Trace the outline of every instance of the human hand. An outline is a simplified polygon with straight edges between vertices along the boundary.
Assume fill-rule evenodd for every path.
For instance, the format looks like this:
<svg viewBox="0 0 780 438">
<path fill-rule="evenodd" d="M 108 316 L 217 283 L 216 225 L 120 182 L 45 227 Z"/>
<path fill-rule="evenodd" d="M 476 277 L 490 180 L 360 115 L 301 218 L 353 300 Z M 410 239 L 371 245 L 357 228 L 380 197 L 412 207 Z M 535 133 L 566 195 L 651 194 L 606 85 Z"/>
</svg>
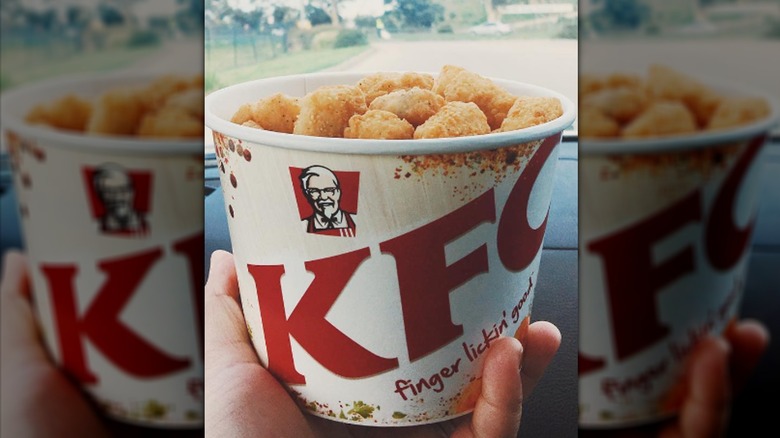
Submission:
<svg viewBox="0 0 780 438">
<path fill-rule="evenodd" d="M 712 336 L 702 339 L 689 358 L 686 367 L 684 381 L 685 392 L 679 414 L 670 420 L 655 424 L 615 430 L 581 430 L 579 436 L 583 438 L 707 438 L 724 436 L 727 430 L 730 415 L 732 396 L 740 390 L 755 368 L 768 345 L 769 339 L 768 331 L 760 322 L 753 320 L 734 321 L 728 326 L 722 337 Z"/>
<path fill-rule="evenodd" d="M 80 436 L 97 438 L 111 436 L 108 429 L 96 412 L 95 408 L 75 384 L 55 366 L 44 347 L 41 335 L 36 324 L 30 299 L 30 286 L 26 258 L 16 250 L 5 253 L 0 288 L 0 382 L 0 436 L 18 437 Z"/>
<path fill-rule="evenodd" d="M 477 437 L 516 437 L 520 424 L 523 400 L 528 397 L 560 346 L 560 333 L 554 325 L 546 322 L 537 322 L 530 325 L 525 345 L 510 337 L 504 337 L 492 344 L 484 362 L 482 392 L 472 414 L 453 420 L 430 425 L 399 428 L 380 428 L 350 425 L 304 414 L 286 390 L 260 363 L 249 338 L 239 300 L 237 279 L 232 255 L 224 251 L 217 251 L 212 254 L 210 271 L 205 293 L 205 424 L 207 436 L 293 436 L 297 437 L 338 436 L 397 437 L 402 430 L 407 437 L 451 436 L 456 438 Z"/>
<path fill-rule="evenodd" d="M 682 405 L 679 417 L 665 426 L 658 435 L 662 438 L 702 438 L 724 436 L 727 429 L 730 415 L 732 395 L 740 390 L 755 368 L 768 345 L 769 339 L 768 331 L 760 322 L 753 320 L 743 320 L 729 325 L 722 337 L 709 337 L 704 339 L 693 352 L 686 374 L 688 381 L 688 393 Z"/>
</svg>

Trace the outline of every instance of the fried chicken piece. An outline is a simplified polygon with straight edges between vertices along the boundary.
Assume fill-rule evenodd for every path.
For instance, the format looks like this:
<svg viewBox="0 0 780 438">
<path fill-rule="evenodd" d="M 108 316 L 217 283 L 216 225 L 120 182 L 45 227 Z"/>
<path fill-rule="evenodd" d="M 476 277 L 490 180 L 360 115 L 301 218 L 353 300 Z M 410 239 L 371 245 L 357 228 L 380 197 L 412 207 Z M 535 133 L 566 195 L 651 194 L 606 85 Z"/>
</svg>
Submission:
<svg viewBox="0 0 780 438">
<path fill-rule="evenodd" d="M 39 124 L 43 124 L 54 128 L 82 132 L 85 130 L 93 109 L 91 102 L 74 95 L 67 95 L 47 105 L 37 105 L 27 113 L 25 119 L 28 123 Z"/>
<path fill-rule="evenodd" d="M 517 98 L 512 94 L 497 85 L 491 80 L 473 72 L 451 65 L 446 65 L 442 69 L 433 90 L 444 97 L 447 102 L 459 101 L 464 102 L 474 102 L 486 116 L 491 129 L 498 129 Z"/>
<path fill-rule="evenodd" d="M 689 108 L 696 118 L 697 126 L 702 127 L 706 126 L 721 101 L 721 96 L 713 90 L 696 80 L 671 68 L 661 65 L 651 65 L 648 70 L 647 85 L 649 92 L 657 99 L 681 101 Z"/>
<path fill-rule="evenodd" d="M 486 134 L 490 133 L 491 129 L 488 123 L 485 115 L 475 103 L 471 102 L 462 102 L 456 101 L 445 104 L 437 113 L 432 116 L 424 123 L 416 128 L 414 135 L 414 139 L 456 137 Z"/>
<path fill-rule="evenodd" d="M 352 116 L 349 121 L 349 126 L 344 130 L 344 138 L 373 139 L 412 139 L 414 134 L 414 126 L 407 121 L 388 111 L 380 110 L 368 110 L 365 114 Z"/>
<path fill-rule="evenodd" d="M 334 85 L 332 86 L 323 86 L 309 93 L 300 100 L 300 112 L 294 124 L 293 134 L 326 137 L 342 137 L 345 129 L 349 124 L 349 119 L 356 114 L 364 114 L 367 110 L 365 95 L 361 89 L 355 86 L 343 85 Z"/>
<path fill-rule="evenodd" d="M 522 96 L 517 98 L 500 127 L 499 132 L 511 131 L 525 128 L 545 123 L 560 117 L 563 113 L 562 105 L 558 99 L 554 97 L 534 96 Z"/>
<path fill-rule="evenodd" d="M 724 99 L 716 109 L 706 128 L 710 130 L 722 129 L 744 125 L 757 121 L 766 117 L 772 112 L 766 100 L 760 98 L 750 97 L 731 97 Z"/>
<path fill-rule="evenodd" d="M 579 113 L 578 133 L 581 138 L 612 138 L 620 136 L 620 125 L 613 119 L 606 115 L 597 108 L 593 107 L 583 107 Z"/>
<path fill-rule="evenodd" d="M 288 96 L 282 93 L 278 93 L 262 99 L 253 106 L 252 120 L 267 130 L 285 133 L 293 133 L 296 120 L 301 110 L 298 98 Z"/>
<path fill-rule="evenodd" d="M 384 110 L 392 113 L 416 127 L 422 124 L 431 116 L 437 112 L 445 103 L 444 98 L 430 90 L 416 87 L 406 90 L 397 90 L 374 99 L 369 106 L 369 110 Z"/>
<path fill-rule="evenodd" d="M 366 75 L 356 84 L 365 94 L 366 105 L 370 105 L 376 98 L 398 90 L 410 89 L 415 87 L 423 89 L 431 90 L 434 83 L 434 77 L 428 73 L 406 72 L 383 72 Z"/>
<path fill-rule="evenodd" d="M 694 116 L 688 108 L 683 103 L 675 101 L 658 101 L 652 105 L 635 119 L 625 126 L 622 132 L 623 137 L 630 138 L 657 137 L 674 135 L 695 133 L 697 129 L 696 121 Z"/>
<path fill-rule="evenodd" d="M 117 89 L 105 93 L 99 98 L 86 128 L 86 133 L 130 136 L 135 135 L 145 111 L 145 106 L 141 96 L 136 90 L 123 90 Z"/>
<path fill-rule="evenodd" d="M 620 86 L 615 88 L 607 88 L 591 93 L 581 99 L 581 107 L 593 107 L 598 109 L 604 114 L 622 124 L 630 121 L 640 114 L 649 105 L 649 98 L 643 89 L 624 86 Z"/>
<path fill-rule="evenodd" d="M 156 137 L 177 138 L 200 137 L 204 136 L 203 120 L 202 115 L 198 116 L 193 114 L 190 110 L 182 107 L 172 106 L 167 106 L 155 112 L 150 112 L 145 115 L 141 121 L 137 134 L 140 137 Z"/>
</svg>

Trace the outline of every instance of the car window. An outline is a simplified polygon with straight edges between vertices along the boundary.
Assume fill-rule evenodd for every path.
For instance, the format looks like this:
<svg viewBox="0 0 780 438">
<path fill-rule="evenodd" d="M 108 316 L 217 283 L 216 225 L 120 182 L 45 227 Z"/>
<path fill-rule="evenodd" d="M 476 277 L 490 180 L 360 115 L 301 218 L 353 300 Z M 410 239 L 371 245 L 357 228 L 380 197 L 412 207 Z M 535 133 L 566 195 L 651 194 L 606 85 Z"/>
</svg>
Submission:
<svg viewBox="0 0 780 438">
<path fill-rule="evenodd" d="M 556 8 L 542 8 L 517 1 L 453 1 L 407 0 L 319 1 L 281 0 L 274 2 L 207 0 L 205 15 L 205 55 L 206 93 L 234 84 L 260 78 L 318 71 L 423 71 L 437 73 L 444 64 L 455 64 L 487 76 L 526 82 L 556 90 L 576 103 L 578 58 L 577 39 L 577 1 L 559 0 Z M 207 151 L 213 150 L 213 141 L 207 131 L 206 137 Z M 576 123 L 566 134 L 576 134 Z"/>
</svg>

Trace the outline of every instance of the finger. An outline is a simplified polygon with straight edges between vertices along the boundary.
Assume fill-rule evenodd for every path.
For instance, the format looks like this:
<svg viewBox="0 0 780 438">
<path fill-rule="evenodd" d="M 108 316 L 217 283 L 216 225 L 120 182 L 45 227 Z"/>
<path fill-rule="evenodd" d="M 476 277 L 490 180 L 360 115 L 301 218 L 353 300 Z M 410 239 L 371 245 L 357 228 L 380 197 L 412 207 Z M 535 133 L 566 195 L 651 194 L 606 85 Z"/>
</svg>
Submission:
<svg viewBox="0 0 780 438">
<path fill-rule="evenodd" d="M 732 324 L 724 335 L 731 347 L 732 352 L 730 365 L 732 382 L 732 391 L 735 393 L 741 390 L 749 377 L 753 372 L 767 348 L 770 340 L 770 336 L 768 330 L 761 322 L 754 320 L 743 320 L 743 321 Z"/>
<path fill-rule="evenodd" d="M 525 353 L 522 370 L 522 381 L 524 397 L 527 399 L 543 375 L 559 348 L 561 343 L 561 333 L 555 325 L 546 321 L 537 321 L 530 325 L 524 348 Z"/>
<path fill-rule="evenodd" d="M 208 280 L 205 287 L 205 352 L 206 358 L 205 365 L 207 375 L 212 368 L 218 370 L 230 365 L 240 363 L 259 364 L 259 360 L 252 347 L 239 301 L 239 289 L 233 256 L 229 253 L 224 251 L 215 251 L 212 255 Z"/>
<path fill-rule="evenodd" d="M 477 401 L 469 424 L 456 430 L 452 437 L 489 437 L 493 438 L 506 437 L 515 437 L 519 429 L 522 411 L 523 390 L 521 385 L 520 366 L 523 355 L 523 348 L 519 341 L 512 337 L 503 337 L 492 344 L 486 357 L 483 368 L 481 393 Z"/>
<path fill-rule="evenodd" d="M 2 283 L 0 283 L 0 308 L 2 325 L 0 349 L 5 365 L 14 362 L 28 363 L 49 362 L 48 356 L 42 345 L 32 307 L 29 299 L 30 283 L 26 257 L 20 252 L 13 250 L 6 252 L 3 260 L 2 277 Z"/>
<path fill-rule="evenodd" d="M 690 379 L 690 392 L 681 409 L 680 414 L 679 425 L 681 436 L 688 438 L 702 438 L 720 436 L 724 433 L 728 421 L 730 401 L 730 392 L 728 364 L 730 352 L 729 345 L 720 337 L 709 337 L 702 340 L 692 354 L 688 375 Z"/>
</svg>

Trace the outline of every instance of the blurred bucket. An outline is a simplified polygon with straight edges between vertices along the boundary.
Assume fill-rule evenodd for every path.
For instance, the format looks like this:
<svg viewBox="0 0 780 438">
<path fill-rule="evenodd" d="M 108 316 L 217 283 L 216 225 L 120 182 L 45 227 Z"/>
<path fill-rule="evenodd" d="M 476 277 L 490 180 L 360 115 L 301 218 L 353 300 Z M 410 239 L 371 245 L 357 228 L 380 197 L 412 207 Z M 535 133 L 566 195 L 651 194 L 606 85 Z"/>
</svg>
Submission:
<svg viewBox="0 0 780 438">
<path fill-rule="evenodd" d="M 685 136 L 628 140 L 580 139 L 580 199 L 579 233 L 580 245 L 580 331 L 579 390 L 581 428 L 618 428 L 658 421 L 676 415 L 688 391 L 682 375 L 689 354 L 703 336 L 721 334 L 739 313 L 758 202 L 758 188 L 762 148 L 779 115 L 776 102 L 770 115 L 760 121 L 723 131 L 705 131 Z"/>
<path fill-rule="evenodd" d="M 179 140 L 87 135 L 27 123 L 24 118 L 32 108 L 70 94 L 91 100 L 114 88 L 149 84 L 153 76 L 84 76 L 46 81 L 3 93 L 2 106 L 3 134 L 8 148 L 32 282 L 35 308 L 46 345 L 54 361 L 73 377 L 110 417 L 126 422 L 155 427 L 186 428 L 203 427 L 202 292 L 203 290 L 203 159 L 202 138 Z"/>
</svg>

